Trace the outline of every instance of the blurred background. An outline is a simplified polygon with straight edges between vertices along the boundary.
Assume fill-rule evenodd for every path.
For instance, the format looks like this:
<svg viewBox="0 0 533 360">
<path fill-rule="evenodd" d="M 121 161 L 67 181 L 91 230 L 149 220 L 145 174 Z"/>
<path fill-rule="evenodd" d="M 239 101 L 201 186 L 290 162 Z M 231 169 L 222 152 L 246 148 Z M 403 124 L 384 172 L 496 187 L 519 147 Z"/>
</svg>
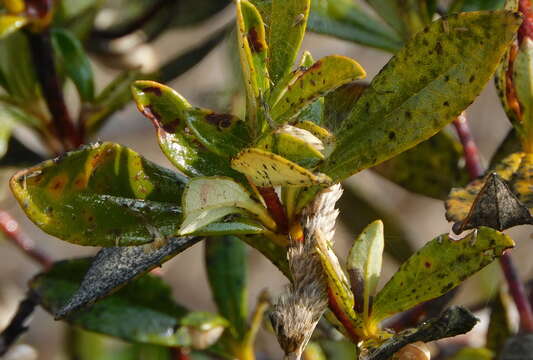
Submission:
<svg viewBox="0 0 533 360">
<path fill-rule="evenodd" d="M 345 193 L 339 204 L 341 215 L 336 237 L 336 250 L 340 257 L 347 254 L 356 235 L 371 221 L 380 217 L 385 220 L 386 241 L 401 244 L 404 239 L 415 249 L 440 234 L 449 232 L 451 227 L 444 217 L 443 201 L 411 193 L 370 170 L 366 170 L 354 176 L 344 183 Z M 210 17 L 201 21 L 169 28 L 150 42 L 146 43 L 146 32 L 137 31 L 108 43 L 105 51 L 98 49 L 99 43 L 87 43 L 88 48 L 94 48 L 91 63 L 95 76 L 97 92 L 113 79 L 123 66 L 140 67 L 146 74 L 154 71 L 169 58 L 184 53 L 211 37 L 234 19 L 234 6 L 229 4 Z M 238 80 L 234 70 L 238 54 L 230 42 L 226 39 L 217 43 L 213 50 L 188 71 L 168 83 L 194 105 L 222 110 L 228 105 L 217 99 L 228 94 Z M 203 244 L 199 243 L 163 265 L 161 272 L 172 288 L 176 301 L 192 309 L 216 311 L 209 290 L 204 267 Z M 159 149 L 152 124 L 138 112 L 130 101 L 124 108 L 112 116 L 94 140 L 111 141 L 126 145 L 158 164 L 172 168 Z M 28 280 L 40 270 L 34 263 L 6 240 L 0 243 L 0 329 L 5 327 L 15 311 L 19 301 L 24 297 Z M 508 132 L 510 127 L 496 94 L 492 81 L 467 112 L 474 137 L 480 148 L 485 166 Z M 369 81 L 392 57 L 389 53 L 332 37 L 308 32 L 302 48 L 311 52 L 315 59 L 331 54 L 340 54 L 356 59 L 367 72 Z M 40 360 L 66 359 L 65 350 L 66 326 L 38 308 L 27 333 L 20 342 L 34 347 Z M 46 235 L 28 220 L 2 181 L 4 197 L 1 207 L 13 214 L 30 237 L 55 260 L 95 254 L 98 249 L 72 245 Z M 279 294 L 287 282 L 280 272 L 256 251 L 249 247 L 250 257 L 249 282 L 249 300 L 253 307 L 261 290 L 266 289 L 274 296 Z M 500 287 L 500 273 L 496 262 L 468 281 L 453 302 L 469 305 L 475 304 Z M 518 244 L 512 254 L 524 279 L 530 278 L 533 265 L 530 258 L 533 250 L 531 231 L 523 227 L 508 232 Z M 95 21 L 102 28 L 117 21 L 125 9 L 135 15 L 135 4 L 143 1 L 115 1 L 107 1 L 106 9 L 98 14 Z M 280 350 L 272 334 L 262 330 L 256 348 L 270 359 L 280 358 Z M 72 84 L 67 82 L 66 96 L 69 109 L 74 113 L 81 106 Z M 385 283 L 399 265 L 388 253 L 381 282 Z M 26 133 L 21 132 L 16 135 L 27 141 L 34 150 L 44 155 L 44 149 Z M 474 331 L 483 332 L 486 323 L 481 322 Z M 188 18 L 177 10 L 172 16 Z M 468 336 L 475 346 L 476 336 Z M 5 177 L 10 175 L 7 170 L 0 174 Z M 398 253 L 406 252 L 399 244 Z M 118 340 L 111 345 L 120 348 Z M 197 0 L 199 8 L 205 2 Z"/>
</svg>

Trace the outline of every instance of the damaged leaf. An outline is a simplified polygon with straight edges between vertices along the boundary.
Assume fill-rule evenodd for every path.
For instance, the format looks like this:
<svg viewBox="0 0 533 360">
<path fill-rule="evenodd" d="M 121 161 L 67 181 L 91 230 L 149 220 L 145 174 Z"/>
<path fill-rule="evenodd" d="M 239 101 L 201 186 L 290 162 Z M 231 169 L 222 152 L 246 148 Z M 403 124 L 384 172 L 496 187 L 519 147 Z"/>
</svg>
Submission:
<svg viewBox="0 0 533 360">
<path fill-rule="evenodd" d="M 255 185 L 264 187 L 277 186 L 299 186 L 320 185 L 324 186 L 330 184 L 331 180 L 326 176 L 322 174 L 315 174 L 304 168 L 280 156 L 270 152 L 255 148 L 248 148 L 239 153 L 232 161 L 232 168 L 250 177 Z"/>
<path fill-rule="evenodd" d="M 506 235 L 490 228 L 482 227 L 457 242 L 445 234 L 441 235 L 429 242 L 406 261 L 376 296 L 371 316 L 371 320 L 376 324 L 385 318 L 406 310 L 418 304 L 435 298 L 448 292 L 472 275 L 502 255 L 505 250 L 514 247 L 514 241 Z M 451 267 L 455 271 L 450 271 Z"/>
<path fill-rule="evenodd" d="M 384 161 L 410 148 L 434 135 L 455 118 L 474 100 L 491 76 L 512 39 L 521 21 L 519 14 L 509 11 L 463 13 L 435 21 L 411 39 L 373 80 L 369 87 L 360 98 L 338 132 L 336 148 L 320 169 L 335 181 L 339 181 L 355 173 Z"/>
<path fill-rule="evenodd" d="M 175 234 L 179 226 L 181 196 L 186 180 L 183 176 L 163 168 L 145 159 L 130 149 L 117 144 L 107 142 L 85 146 L 57 158 L 16 173 L 10 181 L 12 191 L 22 208 L 33 222 L 44 231 L 65 241 L 80 245 L 101 246 L 121 246 L 138 245 L 158 240 L 163 240 Z"/>
<path fill-rule="evenodd" d="M 89 331 L 95 332 L 117 337 L 127 341 L 168 346 L 199 347 L 204 348 L 214 343 L 222 333 L 227 324 L 226 320 L 213 314 L 191 312 L 179 305 L 172 299 L 170 287 L 157 277 L 146 275 L 130 283 L 111 296 L 94 305 L 91 309 L 70 315 L 66 320 L 71 324 Z M 30 286 L 39 298 L 41 304 L 45 309 L 54 314 L 75 291 L 90 263 L 90 259 L 79 259 L 55 263 L 51 270 L 38 275 L 31 281 Z M 202 343 L 208 335 L 212 333 L 210 341 Z"/>
<path fill-rule="evenodd" d="M 56 318 L 61 319 L 107 296 L 136 278 L 159 266 L 198 242 L 203 238 L 197 237 L 181 237 L 179 238 L 171 238 L 163 244 L 138 246 L 104 248 L 97 253 L 87 270 L 77 283 L 79 287 L 68 296 L 53 313 Z"/>
</svg>

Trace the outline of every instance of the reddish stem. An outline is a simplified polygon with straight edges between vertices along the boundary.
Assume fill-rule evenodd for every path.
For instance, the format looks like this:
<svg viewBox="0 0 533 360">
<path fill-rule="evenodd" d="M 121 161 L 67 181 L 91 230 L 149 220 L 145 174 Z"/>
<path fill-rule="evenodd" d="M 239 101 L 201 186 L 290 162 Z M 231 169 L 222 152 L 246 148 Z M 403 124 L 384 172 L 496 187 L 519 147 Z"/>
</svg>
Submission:
<svg viewBox="0 0 533 360">
<path fill-rule="evenodd" d="M 520 45 L 526 38 L 533 39 L 533 16 L 532 5 L 530 0 L 519 0 L 519 11 L 523 14 L 524 18 L 521 26 L 518 31 L 518 36 Z"/>
<path fill-rule="evenodd" d="M 190 358 L 188 349 L 186 349 L 178 347 L 173 347 L 175 348 L 171 348 L 172 359 L 175 360 L 189 360 L 192 358 Z"/>
<path fill-rule="evenodd" d="M 500 264 L 506 280 L 511 295 L 514 301 L 520 316 L 520 327 L 521 331 L 529 332 L 533 332 L 533 311 L 526 295 L 524 284 L 520 279 L 509 253 L 504 253 L 500 258 Z M 481 164 L 477 147 L 470 132 L 466 118 L 463 113 L 454 122 L 456 129 L 464 149 L 465 159 L 471 180 L 478 178 L 484 174 L 484 170 Z"/>
<path fill-rule="evenodd" d="M 329 307 L 337 319 L 343 326 L 353 343 L 357 344 L 360 340 L 355 328 L 348 317 L 344 313 L 341 309 L 334 296 L 331 288 L 328 288 Z"/>
<path fill-rule="evenodd" d="M 34 242 L 21 231 L 18 223 L 7 211 L 0 210 L 0 232 L 2 232 L 10 242 L 20 249 L 20 250 L 39 264 L 45 269 L 49 269 L 53 263 L 52 259 L 41 251 L 37 249 Z"/>
<path fill-rule="evenodd" d="M 484 170 L 481 164 L 479 153 L 477 146 L 472 136 L 466 117 L 463 112 L 453 123 L 463 147 L 466 165 L 469 175 L 471 179 L 476 179 L 484 174 Z"/>
<path fill-rule="evenodd" d="M 278 196 L 273 187 L 256 187 L 263 198 L 269 212 L 279 228 L 279 232 L 286 234 L 288 231 L 288 219 L 282 204 Z"/>
</svg>

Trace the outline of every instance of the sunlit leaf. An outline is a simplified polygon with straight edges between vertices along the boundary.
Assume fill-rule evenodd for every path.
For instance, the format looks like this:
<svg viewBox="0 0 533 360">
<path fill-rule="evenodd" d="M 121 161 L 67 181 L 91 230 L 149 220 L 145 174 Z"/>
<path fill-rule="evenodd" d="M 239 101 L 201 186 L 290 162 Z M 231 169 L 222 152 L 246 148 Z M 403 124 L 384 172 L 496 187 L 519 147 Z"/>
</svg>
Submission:
<svg viewBox="0 0 533 360">
<path fill-rule="evenodd" d="M 26 17 L 14 15 L 4 14 L 0 14 L 0 39 L 8 36 L 12 33 L 18 30 L 27 24 L 28 20 Z"/>
<path fill-rule="evenodd" d="M 459 241 L 451 240 L 445 233 L 429 242 L 404 263 L 392 278 L 376 296 L 371 316 L 372 322 L 377 323 L 387 317 L 408 309 L 420 303 L 437 297 L 446 293 L 458 285 L 467 278 L 489 264 L 502 254 L 505 250 L 514 246 L 514 242 L 508 236 L 489 228 L 482 227 Z M 455 271 L 450 271 L 451 267 Z"/>
<path fill-rule="evenodd" d="M 18 172 L 11 180 L 11 189 L 28 217 L 44 231 L 63 240 L 81 245 L 102 246 L 115 246 L 136 245 L 164 239 L 175 234 L 179 226 L 181 210 L 180 204 L 185 178 L 145 159 L 130 149 L 114 143 L 100 143 L 83 147 L 53 160 L 49 160 L 29 169 Z"/>
<path fill-rule="evenodd" d="M 268 67 L 270 75 L 274 85 L 290 71 L 295 61 L 301 45 L 305 32 L 310 9 L 310 0 L 272 0 L 268 37 L 269 54 Z"/>
<path fill-rule="evenodd" d="M 365 77 L 366 73 L 358 63 L 353 60 L 346 57 L 335 55 L 331 55 L 318 60 L 290 83 L 285 91 L 276 104 L 273 104 L 271 110 L 271 116 L 274 121 L 278 123 L 283 123 L 288 121 L 296 116 L 307 106 L 312 103 L 320 97 L 347 83 Z"/>
<path fill-rule="evenodd" d="M 464 348 L 460 350 L 454 355 L 449 360 L 489 360 L 494 359 L 494 354 L 489 349 L 483 348 Z"/>
<path fill-rule="evenodd" d="M 246 210 L 255 215 L 268 227 L 275 229 L 276 225 L 263 205 L 254 200 L 245 188 L 230 178 L 216 177 L 198 177 L 192 179 L 187 185 L 183 195 L 183 203 L 184 220 L 180 228 L 179 233 L 183 235 L 192 233 L 202 227 L 233 213 L 240 212 L 240 209 Z"/>
<path fill-rule="evenodd" d="M 255 185 L 264 187 L 271 186 L 293 186 L 326 185 L 330 184 L 330 179 L 326 176 L 322 174 L 315 174 L 304 168 L 276 154 L 255 148 L 249 148 L 244 150 L 232 159 L 232 168 L 250 177 Z"/>
<path fill-rule="evenodd" d="M 475 99 L 493 73 L 521 21 L 518 14 L 507 11 L 464 13 L 436 21 L 411 39 L 373 80 L 369 87 L 363 94 L 338 132 L 336 149 L 320 169 L 337 181 L 361 170 L 384 161 L 410 148 L 434 135 L 455 118 Z"/>
<path fill-rule="evenodd" d="M 264 23 L 258 10 L 248 0 L 237 0 L 237 35 L 242 72 L 246 92 L 247 106 L 247 118 L 249 128 L 253 131 L 261 130 L 263 126 L 262 117 L 258 118 L 261 100 L 266 93 L 270 86 L 267 64 L 268 48 L 266 38 Z"/>
<path fill-rule="evenodd" d="M 97 303 L 89 310 L 76 313 L 71 315 L 66 319 L 69 323 L 87 330 L 117 337 L 129 341 L 169 346 L 183 346 L 187 347 L 196 345 L 203 332 L 216 331 L 220 337 L 227 321 L 212 314 L 191 312 L 179 305 L 172 299 L 171 290 L 160 278 L 147 275 L 132 282 L 110 297 Z M 32 280 L 30 285 L 32 289 L 38 296 L 42 306 L 53 314 L 61 307 L 76 290 L 90 264 L 89 259 L 80 259 L 55 263 L 51 270 L 37 276 Z M 211 341 L 208 346 L 215 341 Z"/>
<path fill-rule="evenodd" d="M 57 318 L 62 318 L 87 306 L 110 294 L 136 278 L 161 265 L 183 251 L 200 241 L 201 237 L 180 237 L 170 239 L 163 243 L 151 245 L 119 247 L 104 248 L 97 253 L 90 266 L 85 273 L 82 280 L 78 281 L 79 285 L 71 295 L 61 303 L 61 308 L 56 309 L 54 313 Z"/>
<path fill-rule="evenodd" d="M 371 303 L 376 291 L 381 272 L 384 244 L 383 223 L 381 220 L 377 220 L 366 227 L 363 231 L 356 239 L 350 251 L 347 261 L 347 269 L 355 299 L 355 310 L 363 315 L 365 322 L 369 315 Z"/>
<path fill-rule="evenodd" d="M 212 295 L 217 305 L 219 313 L 230 321 L 233 336 L 239 339 L 244 338 L 248 325 L 247 321 L 248 313 L 247 266 L 248 267 L 246 246 L 241 240 L 233 236 L 226 236 L 224 237 L 214 237 L 206 240 L 205 255 L 205 260 L 208 277 Z"/>
<path fill-rule="evenodd" d="M 94 86 L 93 75 L 90 61 L 82 45 L 77 38 L 66 29 L 54 28 L 51 32 L 52 41 L 57 54 L 63 67 L 65 68 L 66 74 L 72 80 L 76 87 L 80 96 L 83 101 L 91 101 L 94 97 Z"/>
<path fill-rule="evenodd" d="M 448 195 L 452 187 L 460 184 L 464 173 L 460 166 L 463 151 L 459 143 L 452 137 L 445 132 L 439 132 L 439 133 L 409 150 L 373 168 L 380 175 L 412 192 L 439 199 L 445 199 Z"/>
<path fill-rule="evenodd" d="M 208 150 L 200 141 L 207 143 L 206 138 L 197 138 L 194 134 L 189 123 L 195 121 L 194 117 L 208 117 L 208 112 L 193 107 L 181 96 L 171 88 L 155 82 L 140 81 L 135 83 L 132 88 L 134 99 L 141 113 L 151 120 L 156 128 L 159 144 L 163 152 L 167 157 L 178 169 L 191 176 L 227 175 L 234 178 L 239 175 L 230 168 L 229 159 L 220 156 Z M 229 132 L 225 132 L 220 128 L 220 135 L 225 135 L 224 144 L 235 147 L 235 151 L 239 151 L 239 146 L 243 142 L 232 143 L 235 138 L 230 131 L 236 127 L 230 127 Z M 210 113 L 217 121 L 217 128 L 219 120 L 223 118 L 230 122 L 234 119 L 220 114 Z M 209 144 L 215 147 L 214 143 Z"/>
</svg>

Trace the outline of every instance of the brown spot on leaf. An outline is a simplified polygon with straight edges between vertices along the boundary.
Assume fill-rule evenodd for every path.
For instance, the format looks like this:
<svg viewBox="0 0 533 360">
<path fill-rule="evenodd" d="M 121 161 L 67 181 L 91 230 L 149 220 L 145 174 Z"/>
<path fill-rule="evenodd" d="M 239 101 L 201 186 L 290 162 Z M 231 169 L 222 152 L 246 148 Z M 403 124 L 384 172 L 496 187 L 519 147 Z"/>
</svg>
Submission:
<svg viewBox="0 0 533 360">
<path fill-rule="evenodd" d="M 256 28 L 251 28 L 248 33 L 247 35 L 247 39 L 252 52 L 260 52 L 264 50 L 264 45 L 262 41 L 261 41 L 257 32 Z"/>
<path fill-rule="evenodd" d="M 225 129 L 230 127 L 232 123 L 233 117 L 232 115 L 228 114 L 222 114 L 212 113 L 205 116 L 207 122 L 211 124 L 215 125 L 220 129 Z"/>
<path fill-rule="evenodd" d="M 161 88 L 153 86 L 143 89 L 143 91 L 146 93 L 152 93 L 157 96 L 161 96 L 162 95 L 162 91 Z"/>
</svg>

